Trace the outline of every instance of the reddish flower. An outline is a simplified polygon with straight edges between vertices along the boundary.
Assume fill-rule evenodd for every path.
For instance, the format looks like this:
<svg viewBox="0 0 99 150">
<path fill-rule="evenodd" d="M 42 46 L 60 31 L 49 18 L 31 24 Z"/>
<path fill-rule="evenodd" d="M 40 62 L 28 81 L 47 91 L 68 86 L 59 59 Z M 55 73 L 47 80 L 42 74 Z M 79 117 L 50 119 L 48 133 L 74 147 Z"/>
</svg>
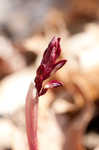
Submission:
<svg viewBox="0 0 99 150">
<path fill-rule="evenodd" d="M 36 74 L 35 83 L 35 88 L 36 86 L 38 96 L 40 96 L 46 93 L 46 91 L 50 88 L 52 88 L 57 87 L 62 85 L 61 83 L 55 80 L 51 81 L 43 87 L 43 81 L 47 79 L 54 73 L 62 67 L 66 62 L 66 60 L 63 60 L 56 62 L 57 58 L 59 57 L 61 52 L 60 43 L 60 38 L 54 37 L 49 44 L 47 49 L 46 49 L 44 54 L 43 57 L 43 58 L 40 65 L 37 70 Z"/>
</svg>

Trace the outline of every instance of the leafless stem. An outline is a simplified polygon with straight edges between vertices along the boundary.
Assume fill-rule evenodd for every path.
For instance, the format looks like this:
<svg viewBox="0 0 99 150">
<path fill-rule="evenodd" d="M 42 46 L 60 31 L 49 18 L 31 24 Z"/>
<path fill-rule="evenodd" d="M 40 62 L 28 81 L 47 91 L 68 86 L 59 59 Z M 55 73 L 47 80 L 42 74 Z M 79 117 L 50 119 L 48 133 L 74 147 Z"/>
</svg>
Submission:
<svg viewBox="0 0 99 150">
<path fill-rule="evenodd" d="M 38 145 L 37 132 L 37 128 L 38 112 L 38 96 L 33 95 L 33 90 L 36 90 L 34 89 L 35 87 L 34 88 L 33 83 L 31 83 L 29 89 L 26 100 L 25 114 L 26 118 L 26 128 L 28 140 L 30 150 L 38 150 Z"/>
</svg>

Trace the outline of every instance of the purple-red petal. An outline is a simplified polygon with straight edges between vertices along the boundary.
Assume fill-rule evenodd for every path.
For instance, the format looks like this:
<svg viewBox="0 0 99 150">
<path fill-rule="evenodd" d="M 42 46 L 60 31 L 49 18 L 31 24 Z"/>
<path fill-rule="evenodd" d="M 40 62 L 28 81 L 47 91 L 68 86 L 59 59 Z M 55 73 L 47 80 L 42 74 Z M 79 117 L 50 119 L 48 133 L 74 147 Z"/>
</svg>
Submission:
<svg viewBox="0 0 99 150">
<path fill-rule="evenodd" d="M 45 50 L 42 61 L 41 63 L 44 64 L 54 63 L 58 57 L 59 57 L 61 52 L 60 43 L 60 38 L 54 37 L 49 44 L 47 49 Z"/>
<path fill-rule="evenodd" d="M 45 83 L 44 89 L 43 87 L 41 91 L 39 94 L 39 96 L 44 95 L 47 91 L 49 89 L 56 88 L 62 86 L 62 83 L 56 80 L 51 80 L 53 81 L 49 81 L 46 85 Z"/>
<path fill-rule="evenodd" d="M 47 89 L 56 88 L 63 85 L 62 84 L 62 83 L 56 80 L 53 80 L 49 82 L 43 87 Z"/>
<path fill-rule="evenodd" d="M 57 71 L 64 66 L 67 61 L 68 60 L 61 60 L 59 61 L 55 64 L 51 73 L 52 74 L 53 74 Z"/>
</svg>

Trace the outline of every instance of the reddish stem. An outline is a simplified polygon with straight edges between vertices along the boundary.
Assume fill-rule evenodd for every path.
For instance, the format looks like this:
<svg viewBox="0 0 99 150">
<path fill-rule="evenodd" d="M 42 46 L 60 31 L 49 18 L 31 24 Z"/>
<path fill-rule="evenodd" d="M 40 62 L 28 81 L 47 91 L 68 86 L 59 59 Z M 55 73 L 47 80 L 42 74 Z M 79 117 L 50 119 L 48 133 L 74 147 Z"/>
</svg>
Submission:
<svg viewBox="0 0 99 150">
<path fill-rule="evenodd" d="M 35 90 L 35 88 L 33 84 L 34 83 L 31 83 L 29 89 L 26 99 L 25 115 L 26 119 L 26 128 L 28 140 L 30 150 L 38 150 L 38 145 L 37 140 L 38 142 L 37 137 L 37 128 L 38 112 L 38 97 L 35 93 L 35 95 L 33 95 L 33 90 Z"/>
</svg>

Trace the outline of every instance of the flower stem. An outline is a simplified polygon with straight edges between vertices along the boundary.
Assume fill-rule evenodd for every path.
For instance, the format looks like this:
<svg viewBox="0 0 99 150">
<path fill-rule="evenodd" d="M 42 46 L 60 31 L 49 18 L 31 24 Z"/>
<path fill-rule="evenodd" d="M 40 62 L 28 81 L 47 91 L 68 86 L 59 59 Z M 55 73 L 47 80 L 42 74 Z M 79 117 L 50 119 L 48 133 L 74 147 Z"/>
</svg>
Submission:
<svg viewBox="0 0 99 150">
<path fill-rule="evenodd" d="M 30 150 L 38 150 L 38 144 L 37 133 L 37 129 L 38 113 L 38 96 L 34 95 L 33 94 L 33 90 L 36 90 L 33 88 L 35 88 L 33 84 L 34 83 L 31 83 L 29 89 L 26 100 L 25 112 L 26 122 L 26 128 L 28 140 Z"/>
</svg>

